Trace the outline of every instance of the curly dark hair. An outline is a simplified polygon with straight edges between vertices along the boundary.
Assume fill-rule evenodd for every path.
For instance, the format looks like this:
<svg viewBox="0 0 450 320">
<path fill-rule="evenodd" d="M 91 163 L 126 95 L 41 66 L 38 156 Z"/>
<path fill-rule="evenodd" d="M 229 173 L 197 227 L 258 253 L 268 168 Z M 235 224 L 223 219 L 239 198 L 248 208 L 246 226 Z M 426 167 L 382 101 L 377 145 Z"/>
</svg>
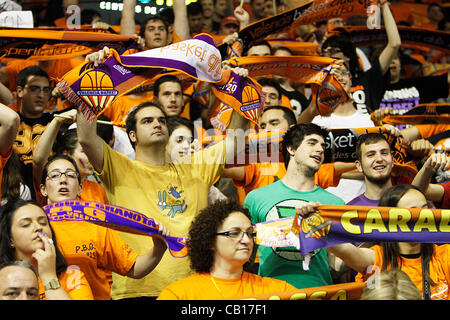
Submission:
<svg viewBox="0 0 450 320">
<path fill-rule="evenodd" d="M 208 273 L 210 272 L 214 262 L 214 253 L 213 248 L 217 237 L 216 233 L 223 222 L 232 212 L 241 212 L 250 219 L 251 219 L 249 211 L 236 202 L 225 200 L 219 200 L 200 211 L 199 215 L 194 220 L 191 225 L 189 232 L 189 238 L 187 241 L 187 247 L 192 269 L 199 273 Z"/>
</svg>

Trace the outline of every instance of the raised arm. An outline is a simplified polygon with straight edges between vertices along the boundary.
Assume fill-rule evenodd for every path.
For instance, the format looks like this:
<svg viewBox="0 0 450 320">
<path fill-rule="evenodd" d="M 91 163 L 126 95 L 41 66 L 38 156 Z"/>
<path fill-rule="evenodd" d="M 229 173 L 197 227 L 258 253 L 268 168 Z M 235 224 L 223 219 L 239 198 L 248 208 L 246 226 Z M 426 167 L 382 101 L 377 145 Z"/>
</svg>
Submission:
<svg viewBox="0 0 450 320">
<path fill-rule="evenodd" d="M 18 114 L 13 110 L 4 104 L 0 103 L 0 154 L 6 154 L 11 148 L 16 138 L 20 122 L 20 118 Z"/>
<path fill-rule="evenodd" d="M 248 137 L 249 121 L 239 114 L 233 110 L 231 117 L 229 127 L 228 126 L 225 142 L 226 140 L 226 156 L 227 162 L 234 157 L 239 154 L 244 153 L 245 149 L 245 143 Z"/>
<path fill-rule="evenodd" d="M 174 0 L 173 2 L 174 20 L 174 33 L 176 33 L 179 38 L 183 41 L 191 38 L 190 35 L 190 29 L 188 20 L 187 9 L 185 4 L 185 0 Z"/>
<path fill-rule="evenodd" d="M 248 139 L 248 130 L 250 126 L 249 120 L 248 120 L 233 110 L 231 117 L 226 136 L 226 156 L 227 162 L 232 159 L 237 155 L 245 152 L 245 144 Z M 248 77 L 248 69 L 237 67 L 232 69 L 234 72 L 242 77 Z"/>
<path fill-rule="evenodd" d="M 13 95 L 7 86 L 0 82 L 0 103 L 7 105 L 11 104 L 13 101 Z"/>
<path fill-rule="evenodd" d="M 136 32 L 135 13 L 136 0 L 123 0 L 123 5 L 120 23 L 120 34 L 123 35 L 133 36 Z"/>
<path fill-rule="evenodd" d="M 237 6 L 234 10 L 234 15 L 238 20 L 240 24 L 239 26 L 239 30 L 243 29 L 245 27 L 249 24 L 250 20 L 250 17 L 247 11 L 240 6 Z"/>
<path fill-rule="evenodd" d="M 55 116 L 48 126 L 44 131 L 33 150 L 33 182 L 36 187 L 40 186 L 42 171 L 44 166 L 47 161 L 50 154 L 52 150 L 52 147 L 55 141 L 62 124 L 65 123 L 73 123 L 76 119 L 76 109 L 73 109 Z"/>
<path fill-rule="evenodd" d="M 86 154 L 89 160 L 89 161 L 97 172 L 101 172 L 103 170 L 104 160 L 104 147 L 103 140 L 97 135 L 96 128 L 96 121 L 95 119 L 91 125 L 88 121 L 79 110 L 77 113 L 77 132 L 78 140 L 83 150 Z"/>
<path fill-rule="evenodd" d="M 389 7 L 389 5 L 386 0 L 381 6 L 381 11 L 383 18 L 388 41 L 387 45 L 384 49 L 380 55 L 379 60 L 380 66 L 383 74 L 385 74 L 388 70 L 392 60 L 397 55 L 399 48 L 401 44 L 401 40 L 400 36 L 395 20 Z"/>
<path fill-rule="evenodd" d="M 444 170 L 449 167 L 450 163 L 450 158 L 444 153 L 433 153 L 426 161 L 420 170 L 416 175 L 412 183 L 414 185 L 420 189 L 425 195 L 427 200 L 438 202 L 442 201 L 444 194 L 444 187 L 438 184 L 430 184 L 431 179 L 432 177 L 438 169 Z"/>
</svg>

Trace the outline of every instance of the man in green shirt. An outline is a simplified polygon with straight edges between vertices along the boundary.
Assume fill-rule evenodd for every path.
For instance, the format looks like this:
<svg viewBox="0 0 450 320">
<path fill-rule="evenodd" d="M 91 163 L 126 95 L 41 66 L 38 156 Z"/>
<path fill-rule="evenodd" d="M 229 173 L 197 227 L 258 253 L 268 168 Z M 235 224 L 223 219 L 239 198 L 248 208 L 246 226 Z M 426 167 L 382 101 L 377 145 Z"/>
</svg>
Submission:
<svg viewBox="0 0 450 320">
<path fill-rule="evenodd" d="M 306 124 L 298 124 L 290 128 L 284 136 L 282 146 L 282 153 L 287 170 L 286 174 L 282 179 L 264 187 L 251 191 L 247 196 L 244 203 L 244 207 L 249 209 L 252 217 L 252 223 L 257 223 L 274 220 L 293 215 L 296 210 L 288 210 L 306 202 L 315 201 L 325 204 L 343 205 L 344 201 L 315 184 L 314 175 L 319 169 L 325 157 L 325 140 L 327 136 L 326 130 L 314 124 L 308 123 Z M 326 250 L 321 249 L 302 256 L 297 248 L 273 248 L 260 246 L 258 250 L 259 264 L 259 275 L 284 280 L 298 288 L 306 288 L 319 286 L 332 285 L 332 280 L 329 269 L 328 258 Z"/>
</svg>

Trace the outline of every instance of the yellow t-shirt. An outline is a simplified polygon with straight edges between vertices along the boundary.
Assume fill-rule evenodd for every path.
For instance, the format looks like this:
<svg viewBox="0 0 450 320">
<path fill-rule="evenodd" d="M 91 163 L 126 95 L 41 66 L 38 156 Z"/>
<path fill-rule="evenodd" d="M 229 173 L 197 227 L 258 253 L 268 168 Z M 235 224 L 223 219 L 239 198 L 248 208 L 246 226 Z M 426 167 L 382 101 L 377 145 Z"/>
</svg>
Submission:
<svg viewBox="0 0 450 320">
<path fill-rule="evenodd" d="M 103 170 L 99 175 L 111 204 L 120 206 L 134 210 L 153 218 L 169 229 L 171 236 L 183 237 L 187 235 L 190 224 L 199 211 L 208 205 L 208 192 L 210 187 L 219 175 L 225 164 L 225 143 L 221 142 L 200 152 L 193 153 L 190 157 L 191 163 L 170 163 L 163 166 L 152 166 L 140 161 L 131 159 L 111 149 L 108 145 L 104 142 L 104 165 Z M 192 274 L 188 258 L 173 258 L 167 250 L 160 263 L 150 274 L 141 279 L 134 279 L 123 277 L 113 274 L 112 299 L 118 299 L 145 296 L 158 296 L 162 289 L 172 282 L 186 277 Z M 139 254 L 146 253 L 152 247 L 153 243 L 150 237 L 120 232 L 121 237 Z"/>
<path fill-rule="evenodd" d="M 244 271 L 241 277 L 229 279 L 225 279 L 213 277 L 208 273 L 196 273 L 184 279 L 178 281 L 171 284 L 163 290 L 157 299 L 160 300 L 213 300 L 251 296 L 261 294 L 265 294 L 273 292 L 296 290 L 295 287 L 284 281 L 276 279 L 265 277 L 250 273 Z"/>
</svg>

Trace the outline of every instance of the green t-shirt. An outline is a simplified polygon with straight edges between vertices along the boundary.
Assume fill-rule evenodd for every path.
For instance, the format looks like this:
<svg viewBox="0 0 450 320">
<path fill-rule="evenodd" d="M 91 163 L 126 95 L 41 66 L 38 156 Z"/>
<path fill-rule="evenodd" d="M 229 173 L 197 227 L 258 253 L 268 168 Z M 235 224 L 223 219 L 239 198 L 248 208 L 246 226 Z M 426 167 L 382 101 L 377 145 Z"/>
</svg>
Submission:
<svg viewBox="0 0 450 320">
<path fill-rule="evenodd" d="M 297 249 L 292 247 L 284 248 L 275 248 L 258 246 L 259 268 L 259 275 L 283 280 L 300 289 L 320 286 L 331 285 L 332 281 L 329 269 L 327 251 L 323 249 L 316 250 L 310 253 L 311 257 L 308 270 L 303 270 L 303 262 L 304 258 Z M 295 207 L 299 206 L 305 202 L 317 201 L 322 204 L 342 205 L 346 203 L 340 198 L 317 186 L 313 191 L 303 192 L 297 191 L 288 187 L 280 180 L 266 186 L 252 191 L 247 196 L 244 203 L 244 207 L 249 209 L 252 217 L 252 223 L 257 223 L 275 220 L 292 215 L 284 212 L 283 207 Z"/>
</svg>

